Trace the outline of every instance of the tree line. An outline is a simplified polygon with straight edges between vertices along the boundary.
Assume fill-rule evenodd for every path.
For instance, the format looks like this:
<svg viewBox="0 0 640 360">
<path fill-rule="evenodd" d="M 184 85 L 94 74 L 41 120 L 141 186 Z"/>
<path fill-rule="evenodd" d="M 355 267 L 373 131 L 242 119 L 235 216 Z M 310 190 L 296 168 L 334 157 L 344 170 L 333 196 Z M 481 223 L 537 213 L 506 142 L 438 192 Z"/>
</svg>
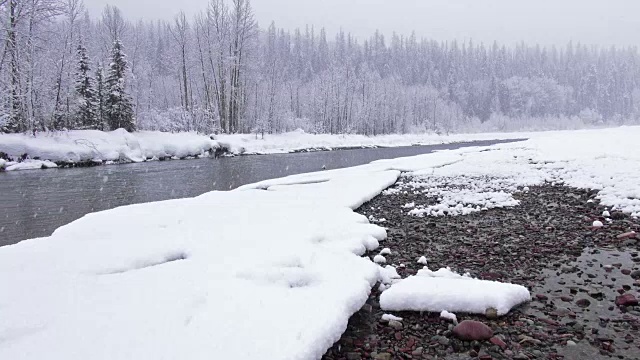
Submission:
<svg viewBox="0 0 640 360">
<path fill-rule="evenodd" d="M 640 59 L 637 48 L 595 47 L 572 43 L 562 47 L 521 44 L 509 47 L 495 43 L 445 42 L 396 34 L 388 37 L 378 32 L 363 40 L 341 31 L 330 39 L 325 30 L 308 27 L 291 31 L 277 28 L 274 23 L 261 29 L 255 20 L 249 0 L 213 0 L 192 19 L 180 12 L 172 21 L 128 21 L 117 7 L 107 6 L 99 19 L 90 18 L 81 0 L 0 0 L 0 13 L 4 26 L 0 62 L 0 131 L 15 132 L 72 129 L 114 129 L 243 133 L 252 132 L 275 133 L 299 129 L 320 133 L 357 133 L 370 135 L 427 131 L 511 130 L 576 127 L 634 123 L 640 118 Z"/>
</svg>

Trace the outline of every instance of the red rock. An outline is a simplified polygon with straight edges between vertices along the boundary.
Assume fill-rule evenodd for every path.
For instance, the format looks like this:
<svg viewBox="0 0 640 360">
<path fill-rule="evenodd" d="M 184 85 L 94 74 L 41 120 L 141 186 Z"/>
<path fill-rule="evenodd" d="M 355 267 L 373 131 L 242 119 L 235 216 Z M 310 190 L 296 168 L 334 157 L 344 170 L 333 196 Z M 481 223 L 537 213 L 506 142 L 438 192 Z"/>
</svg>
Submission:
<svg viewBox="0 0 640 360">
<path fill-rule="evenodd" d="M 624 295 L 618 296 L 615 301 L 616 306 L 634 306 L 638 305 L 638 300 L 634 295 L 630 294 L 626 294 Z"/>
<path fill-rule="evenodd" d="M 625 275 L 629 275 L 631 274 L 631 270 L 627 269 L 623 269 L 622 268 L 621 273 Z"/>
<path fill-rule="evenodd" d="M 617 235 L 617 239 L 625 239 L 636 238 L 637 234 L 633 231 Z"/>
<path fill-rule="evenodd" d="M 396 332 L 395 335 L 395 339 L 399 341 L 400 340 L 402 339 L 402 333 L 400 332 Z"/>
<path fill-rule="evenodd" d="M 539 300 L 543 301 L 548 300 L 548 296 L 547 296 L 543 294 L 536 294 L 536 298 Z"/>
<path fill-rule="evenodd" d="M 553 326 L 559 326 L 560 324 L 556 321 L 550 319 L 544 318 L 540 318 L 540 322 L 541 321 Z"/>
<path fill-rule="evenodd" d="M 483 323 L 477 321 L 469 320 L 464 320 L 456 326 L 453 330 L 454 335 L 456 335 L 459 339 L 467 341 L 472 341 L 476 340 L 481 341 L 490 339 L 493 335 L 493 330 L 488 326 Z"/>
<path fill-rule="evenodd" d="M 498 337 L 495 336 L 489 339 L 489 341 L 493 344 L 498 346 L 504 350 L 507 346 L 507 345 L 503 340 Z"/>
</svg>

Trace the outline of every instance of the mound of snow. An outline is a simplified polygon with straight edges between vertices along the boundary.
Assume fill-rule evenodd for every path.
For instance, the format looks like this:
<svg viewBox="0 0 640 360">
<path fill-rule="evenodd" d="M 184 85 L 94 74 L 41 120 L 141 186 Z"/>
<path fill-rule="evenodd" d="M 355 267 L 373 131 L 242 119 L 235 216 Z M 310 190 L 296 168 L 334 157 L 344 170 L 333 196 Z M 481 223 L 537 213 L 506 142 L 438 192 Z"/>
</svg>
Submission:
<svg viewBox="0 0 640 360">
<path fill-rule="evenodd" d="M 383 314 L 381 318 L 381 320 L 385 322 L 392 321 L 402 321 L 403 319 L 403 318 L 395 316 L 391 314 Z"/>
<path fill-rule="evenodd" d="M 440 313 L 440 317 L 444 319 L 450 320 L 456 324 L 458 323 L 458 321 L 456 315 L 452 313 L 445 310 L 444 310 Z"/>
<path fill-rule="evenodd" d="M 6 171 L 26 170 L 54 168 L 58 167 L 56 164 L 50 161 L 34 160 L 28 159 L 24 161 L 17 163 L 14 162 L 9 164 L 6 168 Z"/>
<path fill-rule="evenodd" d="M 440 313 L 443 311 L 482 314 L 489 308 L 495 308 L 500 316 L 508 313 L 513 307 L 530 300 L 530 292 L 524 287 L 519 285 L 474 279 L 453 273 L 449 270 L 443 269 L 437 272 L 425 273 L 409 277 L 394 284 L 380 295 L 380 304 L 382 309 L 386 311 L 424 311 Z"/>
<path fill-rule="evenodd" d="M 376 255 L 373 259 L 374 262 L 378 264 L 385 264 L 386 262 L 386 258 L 384 256 L 380 255 Z"/>
</svg>

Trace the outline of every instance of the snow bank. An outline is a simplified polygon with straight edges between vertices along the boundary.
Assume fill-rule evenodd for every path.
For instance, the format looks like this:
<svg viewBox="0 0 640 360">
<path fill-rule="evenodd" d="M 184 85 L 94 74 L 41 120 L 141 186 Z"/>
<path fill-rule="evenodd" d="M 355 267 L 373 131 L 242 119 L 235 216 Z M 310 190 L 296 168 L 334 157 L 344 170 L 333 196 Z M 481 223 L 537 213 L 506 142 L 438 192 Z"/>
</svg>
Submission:
<svg viewBox="0 0 640 360">
<path fill-rule="evenodd" d="M 255 134 L 215 135 L 216 139 L 230 145 L 234 153 L 261 154 L 286 153 L 307 150 L 329 150 L 339 148 L 354 148 L 391 147 L 421 145 L 450 144 L 448 143 L 488 140 L 520 139 L 541 136 L 546 133 L 542 132 L 516 133 L 496 133 L 439 135 L 431 133 L 421 134 L 397 134 L 391 135 L 369 136 L 350 134 L 335 135 L 325 134 L 312 134 L 299 130 L 282 134 L 266 134 L 264 138 L 256 138 Z"/>
<path fill-rule="evenodd" d="M 6 162 L 6 171 L 25 170 L 39 169 L 56 168 L 58 165 L 50 161 L 34 160 L 28 159 L 22 162 Z M 0 168 L 3 168 L 2 164 L 0 164 Z"/>
<path fill-rule="evenodd" d="M 25 153 L 32 159 L 36 158 L 56 162 L 76 163 L 90 161 L 105 162 L 109 161 L 120 162 L 139 162 L 155 158 L 168 158 L 175 157 L 182 158 L 192 156 L 204 156 L 221 145 L 208 137 L 192 133 L 168 133 L 144 131 L 132 133 L 120 129 L 109 132 L 105 132 L 94 130 L 78 130 L 62 132 L 38 133 L 36 137 L 24 134 L 0 134 L 0 150 L 16 160 Z"/>
<path fill-rule="evenodd" d="M 29 240 L 0 249 L 0 289 L 7 289 L 0 297 L 0 358 L 7 359 L 318 359 L 343 334 L 350 316 L 361 308 L 379 277 L 378 266 L 358 255 L 377 247 L 387 232 L 351 210 L 394 182 L 399 175 L 397 171 L 360 172 L 356 171 L 317 183 L 290 184 L 265 191 L 250 189 L 227 192 L 213 192 L 194 198 L 128 206 L 89 215 L 58 229 L 49 238 Z"/>
<path fill-rule="evenodd" d="M 523 286 L 492 281 L 479 280 L 453 273 L 447 269 L 440 269 L 443 271 L 433 272 L 422 272 L 415 276 L 411 276 L 394 284 L 380 295 L 380 307 L 386 311 L 424 311 L 448 314 L 443 311 L 483 314 L 489 308 L 496 308 L 499 316 L 506 314 L 514 307 L 530 300 L 529 291 Z"/>
</svg>

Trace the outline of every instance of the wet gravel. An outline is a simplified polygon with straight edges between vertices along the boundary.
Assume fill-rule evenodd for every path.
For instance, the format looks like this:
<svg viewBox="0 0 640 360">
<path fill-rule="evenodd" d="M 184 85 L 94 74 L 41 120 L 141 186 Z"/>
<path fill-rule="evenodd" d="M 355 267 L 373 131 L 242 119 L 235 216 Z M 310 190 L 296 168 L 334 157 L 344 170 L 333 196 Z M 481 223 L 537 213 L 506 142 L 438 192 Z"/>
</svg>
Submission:
<svg viewBox="0 0 640 360">
<path fill-rule="evenodd" d="M 470 342 L 459 340 L 453 335 L 451 322 L 439 318 L 439 314 L 412 312 L 393 312 L 404 320 L 399 323 L 381 322 L 382 312 L 378 302 L 380 293 L 375 286 L 366 305 L 350 319 L 348 328 L 341 338 L 324 356 L 324 360 L 343 359 L 556 359 L 640 359 L 640 307 L 633 300 L 640 297 L 640 271 L 639 241 L 631 231 L 640 232 L 640 221 L 612 210 L 609 221 L 601 215 L 606 209 L 595 200 L 596 191 L 575 189 L 556 184 L 534 187 L 513 196 L 522 202 L 517 208 L 493 209 L 464 216 L 424 217 L 409 216 L 404 205 L 412 202 L 424 204 L 435 203 L 437 199 L 429 199 L 420 191 L 405 191 L 410 178 L 403 177 L 391 190 L 360 207 L 359 212 L 373 219 L 385 219 L 378 224 L 388 229 L 388 238 L 380 246 L 390 248 L 392 253 L 386 256 L 387 262 L 399 267 L 398 272 L 403 278 L 414 274 L 423 267 L 415 261 L 425 255 L 432 270 L 448 266 L 458 272 L 468 272 L 481 279 L 516 283 L 527 287 L 533 296 L 531 302 L 515 309 L 503 317 L 490 319 L 483 315 L 457 314 L 459 320 L 478 320 L 491 327 L 495 335 L 490 341 Z M 596 219 L 606 224 L 601 228 L 591 227 Z"/>
</svg>

